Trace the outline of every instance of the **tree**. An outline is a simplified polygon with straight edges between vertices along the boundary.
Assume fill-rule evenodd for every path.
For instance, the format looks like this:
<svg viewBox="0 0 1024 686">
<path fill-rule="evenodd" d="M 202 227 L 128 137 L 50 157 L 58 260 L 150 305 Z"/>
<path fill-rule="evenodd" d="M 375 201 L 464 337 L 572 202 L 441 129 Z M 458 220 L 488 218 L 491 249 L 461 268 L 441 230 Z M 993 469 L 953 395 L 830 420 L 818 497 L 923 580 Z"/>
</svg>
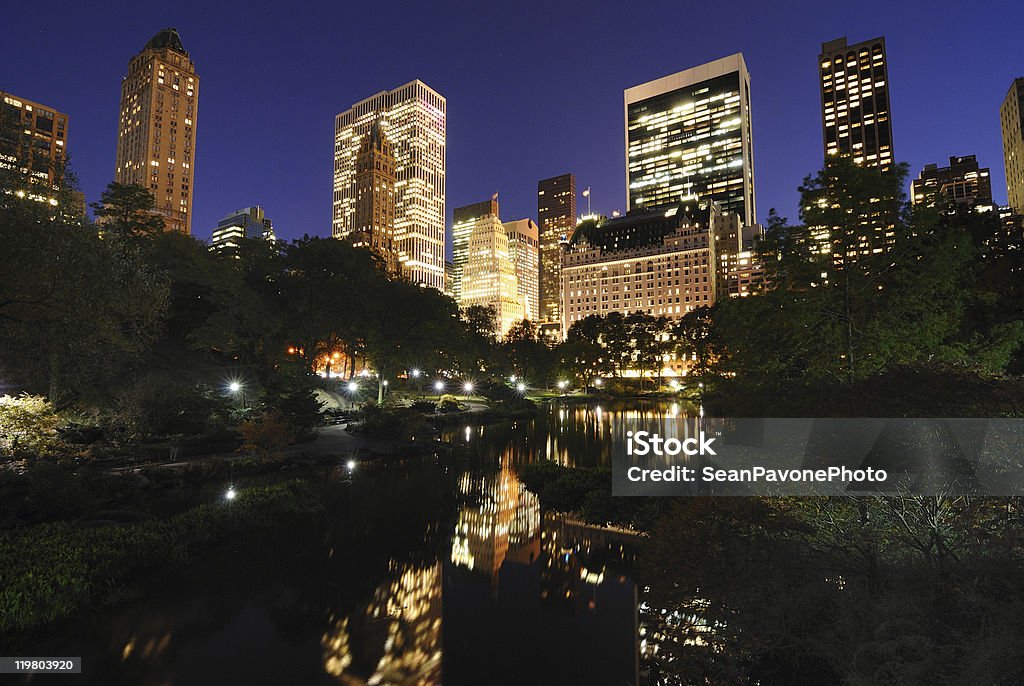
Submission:
<svg viewBox="0 0 1024 686">
<path fill-rule="evenodd" d="M 95 217 L 104 230 L 119 233 L 125 236 L 149 236 L 164 230 L 165 226 L 163 217 L 155 211 L 154 197 L 149 190 L 139 185 L 110 182 L 102 194 L 99 202 L 91 204 Z"/>
</svg>

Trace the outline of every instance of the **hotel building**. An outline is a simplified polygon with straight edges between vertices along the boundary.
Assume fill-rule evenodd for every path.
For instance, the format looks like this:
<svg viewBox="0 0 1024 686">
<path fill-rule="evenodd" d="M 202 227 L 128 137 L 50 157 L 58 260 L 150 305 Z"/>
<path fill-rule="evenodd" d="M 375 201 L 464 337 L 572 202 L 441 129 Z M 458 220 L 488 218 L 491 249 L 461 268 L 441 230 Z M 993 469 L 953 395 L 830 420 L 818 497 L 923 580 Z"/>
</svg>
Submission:
<svg viewBox="0 0 1024 686">
<path fill-rule="evenodd" d="M 357 103 L 336 116 L 334 133 L 333 236 L 343 238 L 356 231 L 357 177 L 357 159 L 361 143 L 376 123 L 393 147 L 395 162 L 395 205 L 394 242 L 402 275 L 413 282 L 441 290 L 445 290 L 445 184 L 446 162 L 446 99 L 418 79 L 389 91 L 383 91 Z"/>
<path fill-rule="evenodd" d="M 625 314 L 638 312 L 678 319 L 697 307 L 714 305 L 720 295 L 716 235 L 722 231 L 723 214 L 716 202 L 705 200 L 690 200 L 656 212 L 635 211 L 618 218 L 585 221 L 580 224 L 562 260 L 562 282 L 563 338 L 573 323 L 591 315 L 606 315 L 613 311 Z"/>
<path fill-rule="evenodd" d="M 750 76 L 741 53 L 730 56 L 627 89 L 624 94 L 627 205 L 629 212 L 672 207 L 693 196 L 716 201 L 722 211 L 738 215 L 743 225 L 754 225 L 756 215 L 754 186 L 753 151 L 750 109 Z"/>
<path fill-rule="evenodd" d="M 176 29 L 168 28 L 157 33 L 129 63 L 127 75 L 122 79 L 115 176 L 117 183 L 139 185 L 149 189 L 154 198 L 156 211 L 163 216 L 166 229 L 191 234 L 191 219 L 199 78 Z"/>
</svg>

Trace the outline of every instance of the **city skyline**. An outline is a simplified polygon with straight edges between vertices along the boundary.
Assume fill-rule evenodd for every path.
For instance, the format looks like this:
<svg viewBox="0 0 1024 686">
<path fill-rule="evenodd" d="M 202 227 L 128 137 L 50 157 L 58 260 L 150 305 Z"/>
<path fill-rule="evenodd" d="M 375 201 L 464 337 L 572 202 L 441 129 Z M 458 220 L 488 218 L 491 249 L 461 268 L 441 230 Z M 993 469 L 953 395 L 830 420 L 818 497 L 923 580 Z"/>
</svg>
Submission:
<svg viewBox="0 0 1024 686">
<path fill-rule="evenodd" d="M 591 187 L 595 211 L 624 210 L 621 127 L 621 91 L 626 88 L 741 51 L 752 74 L 757 192 L 761 222 L 771 207 L 796 220 L 796 187 L 804 175 L 820 167 L 821 149 L 816 61 L 822 43 L 846 34 L 851 42 L 884 34 L 889 52 L 896 161 L 909 161 L 913 177 L 925 164 L 957 155 L 976 154 L 980 164 L 991 168 L 994 201 L 1006 203 L 998 113 L 1000 101 L 1023 67 L 998 35 L 1010 21 L 993 28 L 958 68 L 971 75 L 975 96 L 935 109 L 924 95 L 959 81 L 956 73 L 929 70 L 912 58 L 923 46 L 963 40 L 975 18 L 951 27 L 901 8 L 887 8 L 885 23 L 844 16 L 839 10 L 794 8 L 773 15 L 770 24 L 798 37 L 780 46 L 756 19 L 763 10 L 751 6 L 729 40 L 695 37 L 683 52 L 658 44 L 669 28 L 647 27 L 644 42 L 652 48 L 632 58 L 639 41 L 615 18 L 629 13 L 621 7 L 606 4 L 600 17 L 571 16 L 574 26 L 593 28 L 613 43 L 596 58 L 580 46 L 556 45 L 552 29 L 541 30 L 522 46 L 491 40 L 483 50 L 475 37 L 453 50 L 441 39 L 486 21 L 502 35 L 530 22 L 528 17 L 494 7 L 476 18 L 420 17 L 410 8 L 410 23 L 423 19 L 424 35 L 414 34 L 408 46 L 370 68 L 346 70 L 347 59 L 320 52 L 298 28 L 315 35 L 329 30 L 327 20 L 310 27 L 309 16 L 271 18 L 259 11 L 243 21 L 248 27 L 275 26 L 282 44 L 296 46 L 297 55 L 274 51 L 248 54 L 254 68 L 240 69 L 215 29 L 233 13 L 228 9 L 213 9 L 205 28 L 186 12 L 145 11 L 115 25 L 71 6 L 47 30 L 47 37 L 72 49 L 83 47 L 78 36 L 90 35 L 92 49 L 79 67 L 88 88 L 68 78 L 44 54 L 28 59 L 26 36 L 15 35 L 0 51 L 10 71 L 3 75 L 0 88 L 49 105 L 76 120 L 68 149 L 89 203 L 112 178 L 117 118 L 116 74 L 147 39 L 162 28 L 175 25 L 204 77 L 204 115 L 198 131 L 193 228 L 200 239 L 231 208 L 260 204 L 280 220 L 283 238 L 330 234 L 330 209 L 324 199 L 330 184 L 331 149 L 325 142 L 333 116 L 355 101 L 419 78 L 446 97 L 450 104 L 446 227 L 451 225 L 451 209 L 500 189 L 509 216 L 533 217 L 536 181 L 568 170 L 576 174 L 579 188 Z M 237 98 L 258 83 L 273 96 L 265 114 L 256 114 Z M 272 123 L 299 108 L 302 125 L 287 136 L 277 136 Z M 295 71 L 313 56 L 330 68 L 331 79 Z M 525 96 L 532 106 L 495 114 L 488 102 L 512 102 Z M 484 159 L 474 154 L 485 140 L 499 148 Z M 684 16 L 667 4 L 660 10 L 667 18 Z M 236 163 L 254 159 L 274 158 L 275 165 Z M 468 66 L 463 58 L 467 49 L 480 58 Z M 417 58 L 427 40 L 438 49 Z M 546 74 L 539 65 L 557 57 Z M 564 84 L 564 92 L 554 93 L 554 82 Z"/>
</svg>

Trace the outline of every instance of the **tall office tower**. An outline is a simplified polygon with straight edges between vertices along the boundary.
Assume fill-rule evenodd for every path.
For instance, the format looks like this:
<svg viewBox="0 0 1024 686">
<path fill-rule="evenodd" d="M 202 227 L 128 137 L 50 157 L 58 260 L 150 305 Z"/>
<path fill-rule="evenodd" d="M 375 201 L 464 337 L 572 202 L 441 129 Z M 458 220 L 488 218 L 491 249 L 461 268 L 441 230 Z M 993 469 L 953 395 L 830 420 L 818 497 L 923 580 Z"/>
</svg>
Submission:
<svg viewBox="0 0 1024 686">
<path fill-rule="evenodd" d="M 649 210 L 676 205 L 691 196 L 713 200 L 726 212 L 737 214 L 744 225 L 752 225 L 756 218 L 750 102 L 750 78 L 742 54 L 738 53 L 721 59 L 627 89 L 624 94 L 627 202 L 628 210 Z"/>
<path fill-rule="evenodd" d="M 893 165 L 892 133 L 885 39 L 880 37 L 852 45 L 843 37 L 822 44 L 822 50 L 818 60 L 820 79 L 824 152 L 826 157 L 838 155 L 849 156 L 857 165 L 880 168 L 887 173 Z"/>
<path fill-rule="evenodd" d="M 491 219 L 497 220 L 499 216 L 499 206 L 496 195 L 489 200 L 476 203 L 454 209 L 453 214 L 452 239 L 453 251 L 451 266 L 451 295 L 457 302 L 461 301 L 463 275 L 468 258 L 469 238 L 477 224 L 482 220 Z"/>
<path fill-rule="evenodd" d="M 355 207 L 353 221 L 353 230 L 348 237 L 356 247 L 365 247 L 381 258 L 389 275 L 396 276 L 400 274 L 398 256 L 394 244 L 395 211 L 396 160 L 391 144 L 376 121 L 360 143 L 356 159 L 355 190 Z"/>
<path fill-rule="evenodd" d="M 17 187 L 4 189 L 56 205 L 63 163 L 66 155 L 68 116 L 48 106 L 0 91 L 0 169 L 4 169 L 5 183 Z"/>
<path fill-rule="evenodd" d="M 1000 114 L 1006 178 L 1007 185 L 1008 203 L 1017 215 L 1024 215 L 1024 76 L 1014 80 L 1000 108 Z"/>
<path fill-rule="evenodd" d="M 574 174 L 569 173 L 538 181 L 538 215 L 540 254 L 539 318 L 541 322 L 557 326 L 559 332 L 561 328 L 560 304 L 561 300 L 560 276 L 562 244 L 570 239 L 577 223 L 576 208 L 576 183 Z"/>
<path fill-rule="evenodd" d="M 467 257 L 461 272 L 459 305 L 463 308 L 481 306 L 493 308 L 496 316 L 496 334 L 502 338 L 513 325 L 525 318 L 525 308 L 520 297 L 516 269 L 510 254 L 509 239 L 504 226 L 496 214 L 490 212 L 473 222 L 466 250 Z"/>
<path fill-rule="evenodd" d="M 271 220 L 265 216 L 264 210 L 258 205 L 237 210 L 218 221 L 217 227 L 213 230 L 210 249 L 233 257 L 237 257 L 238 242 L 243 239 L 261 239 L 272 241 L 276 239 Z"/>
<path fill-rule="evenodd" d="M 417 79 L 393 90 L 381 92 L 357 103 L 336 116 L 334 139 L 333 233 L 336 238 L 346 237 L 356 229 L 356 169 L 360 143 L 377 121 L 393 148 L 396 164 L 394 242 L 403 276 L 416 283 L 427 285 L 442 291 L 445 287 L 445 231 L 446 99 Z"/>
<path fill-rule="evenodd" d="M 519 298 L 524 307 L 524 317 L 534 323 L 538 322 L 539 306 L 538 302 L 540 273 L 539 256 L 539 234 L 537 224 L 530 219 L 522 219 L 504 223 L 509 242 L 510 257 L 516 270 Z"/>
<path fill-rule="evenodd" d="M 192 196 L 199 78 L 175 28 L 168 28 L 157 33 L 129 63 L 128 72 L 122 80 L 115 178 L 118 183 L 140 185 L 150 190 L 154 197 L 156 210 L 163 216 L 166 229 L 189 234 L 191 229 Z"/>
<path fill-rule="evenodd" d="M 975 155 L 967 156 L 950 156 L 948 167 L 939 167 L 935 164 L 927 164 L 916 179 L 912 181 L 911 199 L 914 204 L 922 204 L 932 207 L 938 205 L 942 207 L 964 205 L 968 207 L 981 206 L 995 209 L 992 197 L 989 168 L 980 168 Z"/>
</svg>

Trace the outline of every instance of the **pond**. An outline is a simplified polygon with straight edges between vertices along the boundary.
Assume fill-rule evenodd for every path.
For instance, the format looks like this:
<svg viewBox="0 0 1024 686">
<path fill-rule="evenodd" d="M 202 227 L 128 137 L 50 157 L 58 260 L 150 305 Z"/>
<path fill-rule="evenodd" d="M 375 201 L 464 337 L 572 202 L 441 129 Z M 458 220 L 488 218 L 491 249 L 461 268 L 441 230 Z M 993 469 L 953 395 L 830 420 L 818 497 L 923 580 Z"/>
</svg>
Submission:
<svg viewBox="0 0 1024 686">
<path fill-rule="evenodd" d="M 608 439 L 622 418 L 652 421 L 692 415 L 695 408 L 662 402 L 624 401 L 600 404 L 552 403 L 535 418 L 498 425 L 461 427 L 446 434 L 452 452 L 398 462 L 360 465 L 351 476 L 343 466 L 309 475 L 324 491 L 327 508 L 323 517 L 230 542 L 183 565 L 157 573 L 139 588 L 137 599 L 112 605 L 51 628 L 17 648 L 22 654 L 83 657 L 84 670 L 74 683 L 145 686 L 325 684 L 638 684 L 640 671 L 637 589 L 630 572 L 639 540 L 632 533 L 592 526 L 541 510 L 538 500 L 517 478 L 514 466 L 549 457 L 569 466 L 608 465 Z M 37 676 L 20 683 L 67 683 L 68 676 Z"/>
</svg>

